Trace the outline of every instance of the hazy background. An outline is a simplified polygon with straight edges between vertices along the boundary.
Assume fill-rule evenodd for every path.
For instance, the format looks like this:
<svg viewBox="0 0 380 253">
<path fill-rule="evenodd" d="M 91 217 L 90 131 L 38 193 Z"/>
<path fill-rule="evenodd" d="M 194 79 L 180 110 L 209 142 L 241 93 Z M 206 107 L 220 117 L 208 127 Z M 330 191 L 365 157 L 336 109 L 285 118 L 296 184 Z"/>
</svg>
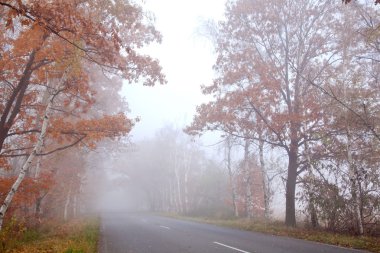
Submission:
<svg viewBox="0 0 380 253">
<path fill-rule="evenodd" d="M 212 66 L 215 61 L 212 43 L 202 33 L 204 22 L 210 19 L 218 20 L 222 18 L 224 10 L 224 0 L 211 0 L 207 1 L 197 0 L 188 1 L 164 0 L 160 1 L 152 0 L 147 0 L 144 6 L 156 16 L 156 28 L 162 33 L 163 39 L 161 44 L 152 45 L 144 50 L 150 55 L 158 59 L 169 82 L 165 85 L 153 87 L 145 87 L 141 85 L 125 85 L 122 93 L 128 101 L 132 117 L 140 116 L 141 120 L 132 131 L 133 140 L 140 140 L 153 135 L 156 130 L 165 125 L 170 124 L 180 128 L 191 122 L 197 105 L 208 99 L 201 94 L 200 85 L 211 83 L 213 75 Z"/>
<path fill-rule="evenodd" d="M 210 85 L 214 76 L 213 68 L 216 58 L 212 42 L 208 36 L 207 27 L 208 21 L 217 22 L 223 19 L 225 1 L 219 0 L 211 0 L 207 1 L 197 0 L 188 1 L 164 0 L 160 1 L 152 0 L 146 0 L 143 7 L 154 15 L 156 19 L 155 27 L 161 32 L 163 38 L 161 44 L 153 44 L 142 50 L 146 53 L 159 60 L 167 79 L 167 84 L 148 87 L 137 84 L 124 83 L 122 94 L 126 99 L 131 110 L 130 114 L 131 118 L 139 117 L 141 121 L 131 130 L 131 140 L 134 146 L 131 150 L 128 158 L 124 156 L 115 159 L 114 163 L 107 161 L 108 166 L 113 169 L 108 170 L 107 177 L 110 181 L 99 203 L 100 210 L 106 208 L 113 210 L 136 208 L 140 204 L 136 203 L 140 197 L 144 198 L 144 193 L 136 193 L 132 183 L 134 179 L 130 179 L 128 173 L 131 169 L 129 165 L 131 157 L 138 154 L 143 149 L 140 142 L 154 137 L 160 129 L 168 127 L 179 130 L 191 123 L 196 110 L 196 106 L 211 99 L 201 93 L 201 85 Z M 220 172 L 226 174 L 223 153 L 218 132 L 207 132 L 194 144 L 204 151 L 208 158 L 214 161 Z M 272 207 L 275 215 L 282 215 L 284 199 L 281 185 L 277 185 Z M 241 151 L 236 151 L 234 159 L 239 160 L 241 155 Z M 120 182 L 120 187 L 115 187 L 114 181 Z"/>
</svg>

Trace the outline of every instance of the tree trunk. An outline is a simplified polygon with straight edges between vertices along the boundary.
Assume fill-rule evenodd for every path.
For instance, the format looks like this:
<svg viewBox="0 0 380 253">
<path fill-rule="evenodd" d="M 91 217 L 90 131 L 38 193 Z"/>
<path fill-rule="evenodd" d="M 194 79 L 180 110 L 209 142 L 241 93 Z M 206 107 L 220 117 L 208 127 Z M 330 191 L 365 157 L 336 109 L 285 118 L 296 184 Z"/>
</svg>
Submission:
<svg viewBox="0 0 380 253">
<path fill-rule="evenodd" d="M 176 182 L 177 192 L 177 201 L 178 207 L 177 205 L 177 210 L 179 213 L 183 213 L 183 207 L 181 189 L 181 185 L 179 171 L 178 172 L 179 168 L 179 164 L 178 160 L 177 149 L 175 149 L 174 160 L 174 173 Z"/>
<path fill-rule="evenodd" d="M 296 187 L 297 169 L 298 168 L 297 159 L 298 154 L 294 144 L 291 143 L 291 147 L 288 156 L 289 156 L 287 181 L 286 182 L 286 211 L 285 222 L 286 226 L 294 227 L 296 226 L 295 207 L 295 191 Z"/>
<path fill-rule="evenodd" d="M 250 144 L 248 139 L 246 139 L 244 149 L 244 164 L 245 180 L 246 200 L 246 208 L 247 216 L 250 220 L 254 217 L 253 210 L 253 200 L 252 196 L 251 177 L 249 159 L 249 146 Z"/>
<path fill-rule="evenodd" d="M 77 195 L 76 193 L 73 197 L 73 218 L 76 218 L 77 216 Z"/>
<path fill-rule="evenodd" d="M 260 166 L 262 174 L 263 193 L 264 195 L 264 215 L 265 219 L 269 219 L 270 213 L 269 201 L 270 195 L 269 191 L 270 191 L 269 187 L 269 183 L 267 179 L 267 173 L 265 165 L 264 156 L 264 141 L 262 137 L 260 132 L 259 147 L 259 152 Z"/>
<path fill-rule="evenodd" d="M 177 168 L 175 168 L 175 174 L 177 190 L 177 198 L 178 208 L 178 212 L 181 213 L 183 212 L 182 198 L 181 191 L 181 187 L 179 173 Z"/>
<path fill-rule="evenodd" d="M 184 212 L 187 213 L 189 212 L 189 194 L 188 187 L 189 175 L 191 167 L 192 154 L 191 151 L 187 153 L 185 148 L 184 157 L 184 167 L 185 171 L 184 178 Z"/>
<path fill-rule="evenodd" d="M 176 210 L 176 205 L 177 207 L 175 192 L 173 184 L 173 180 L 171 179 L 170 179 L 169 183 L 169 187 L 170 203 L 170 211 L 175 212 Z"/>
<path fill-rule="evenodd" d="M 250 177 L 248 176 L 245 183 L 246 185 L 246 202 L 247 218 L 252 219 L 254 218 L 253 210 L 252 195 L 250 183 L 251 183 Z"/>
<path fill-rule="evenodd" d="M 42 202 L 43 198 L 42 197 L 38 197 L 36 200 L 35 207 L 35 218 L 39 219 L 40 218 L 41 210 L 42 210 L 41 207 Z"/>
<path fill-rule="evenodd" d="M 41 196 L 37 197 L 35 205 L 35 216 L 38 220 L 39 219 L 42 213 L 41 204 L 42 206 L 42 201 L 46 195 L 48 193 L 45 193 Z M 34 176 L 34 180 L 36 180 L 37 181 L 40 175 L 41 169 L 41 164 L 42 156 L 38 156 L 35 168 Z M 50 96 L 48 87 L 46 89 L 43 96 L 42 103 L 40 104 L 44 105 L 47 104 Z M 37 116 L 37 128 L 41 128 L 41 125 L 43 121 L 42 117 Z M 41 146 L 36 150 L 37 154 L 42 152 L 43 147 L 44 143 L 43 139 Z"/>
<path fill-rule="evenodd" d="M 37 159 L 37 161 L 34 176 L 35 179 L 38 179 L 40 175 L 41 169 L 41 164 L 42 156 L 39 156 Z M 43 96 L 42 103 L 40 104 L 44 105 L 48 103 L 48 100 L 50 96 L 48 87 L 46 89 Z M 37 128 L 38 128 L 42 127 L 40 126 L 42 119 L 42 117 L 37 116 Z M 44 145 L 44 139 L 43 142 L 40 147 L 37 151 L 37 153 L 41 153 L 42 150 Z M 48 85 L 49 87 L 49 84 Z"/>
<path fill-rule="evenodd" d="M 227 166 L 229 178 L 229 180 L 231 187 L 231 195 L 234 213 L 235 217 L 239 217 L 239 212 L 236 201 L 236 189 L 235 184 L 233 179 L 233 175 L 231 163 L 231 150 L 232 148 L 231 137 L 229 136 L 226 141 L 227 161 Z"/>
<path fill-rule="evenodd" d="M 361 205 L 360 200 L 360 193 L 359 186 L 360 182 L 357 177 L 357 170 L 352 157 L 351 144 L 351 131 L 349 126 L 347 126 L 347 155 L 349 170 L 349 174 L 351 182 L 352 201 L 354 206 L 354 210 L 358 232 L 359 235 L 363 235 L 364 231 L 363 222 L 361 213 L 360 208 Z"/>
<path fill-rule="evenodd" d="M 41 207 L 44 199 L 47 196 L 48 192 L 48 191 L 43 194 L 44 195 L 39 196 L 36 200 L 35 207 L 35 218 L 39 219 L 41 216 L 43 212 Z"/>
<path fill-rule="evenodd" d="M 310 216 L 310 220 L 312 228 L 317 228 L 319 225 L 317 212 L 315 206 L 315 199 L 313 195 L 312 188 L 311 190 L 309 186 L 307 191 L 307 194 L 309 203 L 308 205 L 308 209 Z M 304 146 L 305 157 L 306 157 L 308 164 L 308 175 L 307 173 L 308 178 L 312 181 L 311 184 L 312 187 L 316 187 L 313 184 L 315 180 L 315 178 L 313 172 L 317 170 L 314 166 L 312 159 L 311 159 L 309 150 L 308 143 L 309 142 L 305 141 Z"/>
<path fill-rule="evenodd" d="M 67 221 L 68 219 L 68 208 L 70 203 L 71 195 L 71 182 L 70 184 L 69 188 L 70 187 L 67 195 L 65 204 L 64 208 L 64 212 L 63 215 L 64 221 Z"/>
<path fill-rule="evenodd" d="M 318 218 L 313 198 L 309 196 L 309 205 L 310 219 L 312 228 L 317 228 L 319 225 Z"/>
<path fill-rule="evenodd" d="M 1 151 L 5 140 L 7 137 L 10 129 L 14 123 L 14 121 L 18 114 L 20 110 L 23 99 L 28 86 L 33 71 L 32 66 L 35 60 L 36 50 L 33 50 L 30 55 L 20 80 L 15 88 L 12 93 L 6 104 L 1 116 L 0 121 L 0 151 Z"/>
<path fill-rule="evenodd" d="M 184 176 L 184 197 L 185 201 L 184 206 L 184 212 L 187 214 L 189 210 L 188 211 L 189 207 L 189 198 L 188 193 L 189 195 L 188 190 L 188 173 L 187 170 Z"/>
</svg>

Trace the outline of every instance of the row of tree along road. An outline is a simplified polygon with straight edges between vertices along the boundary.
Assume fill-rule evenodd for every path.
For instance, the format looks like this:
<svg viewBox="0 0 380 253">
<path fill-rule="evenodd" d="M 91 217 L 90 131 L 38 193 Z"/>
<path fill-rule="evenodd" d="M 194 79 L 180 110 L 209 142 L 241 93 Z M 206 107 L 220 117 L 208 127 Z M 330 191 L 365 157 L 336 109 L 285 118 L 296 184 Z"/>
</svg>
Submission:
<svg viewBox="0 0 380 253">
<path fill-rule="evenodd" d="M 228 136 L 241 140 L 245 153 L 243 161 L 249 168 L 249 158 L 256 156 L 262 172 L 266 174 L 265 150 L 271 150 L 282 156 L 287 164 L 285 179 L 286 214 L 285 223 L 289 226 L 296 226 L 296 193 L 307 205 L 307 212 L 314 227 L 323 222 L 330 230 L 349 231 L 361 234 L 378 229 L 380 205 L 379 168 L 379 118 L 380 33 L 379 6 L 372 1 L 358 1 L 344 5 L 339 1 L 279 1 L 240 0 L 227 2 L 224 20 L 210 27 L 210 33 L 215 45 L 217 59 L 214 68 L 216 75 L 213 84 L 203 88 L 203 93 L 214 97 L 213 101 L 200 105 L 193 122 L 185 131 L 195 135 L 214 130 L 222 131 Z M 244 180 L 250 180 L 248 174 Z"/>
<path fill-rule="evenodd" d="M 126 117 L 126 104 L 118 93 L 122 87 L 121 78 L 130 82 L 142 82 L 146 85 L 166 82 L 158 62 L 150 57 L 138 53 L 137 49 L 152 42 L 161 41 L 161 35 L 155 30 L 152 21 L 139 5 L 125 1 L 106 1 L 102 0 L 80 1 L 71 0 L 57 1 L 31 0 L 27 1 L 0 0 L 0 154 L 1 184 L 0 230 L 5 218 L 16 217 L 30 224 L 39 223 L 44 218 L 68 218 L 76 215 L 80 209 L 82 201 L 78 196 L 84 189 L 86 162 L 89 158 L 89 151 L 94 150 L 99 142 L 109 139 L 118 140 L 128 135 L 136 120 Z"/>
<path fill-rule="evenodd" d="M 147 155 L 138 158 L 139 151 L 128 154 L 126 181 L 130 190 L 145 189 L 135 194 L 144 197 L 150 209 L 186 213 L 213 215 L 217 213 L 268 219 L 271 213 L 270 204 L 274 193 L 273 182 L 284 182 L 286 206 L 285 224 L 296 227 L 296 203 L 302 203 L 311 227 L 325 226 L 328 230 L 359 233 L 379 233 L 380 199 L 380 133 L 379 129 L 380 103 L 380 8 L 372 1 L 357 1 L 345 4 L 337 0 L 316 1 L 312 0 L 238 0 L 227 2 L 224 20 L 209 27 L 217 58 L 214 68 L 215 78 L 211 85 L 202 87 L 204 94 L 213 96 L 211 102 L 200 105 L 193 121 L 184 131 L 191 135 L 200 135 L 208 131 L 220 131 L 225 143 L 220 152 L 224 160 L 223 166 L 209 160 L 194 142 L 172 129 L 163 129 L 152 141 L 138 145 Z M 105 140 L 125 140 L 137 120 L 126 116 L 127 106 L 119 94 L 122 85 L 121 78 L 130 82 L 143 82 L 146 86 L 166 82 L 157 60 L 140 54 L 138 49 L 152 42 L 160 42 L 161 36 L 139 5 L 120 0 L 58 1 L 33 0 L 27 1 L 0 0 L 0 153 L 1 185 L 0 230 L 5 217 L 23 217 L 31 224 L 49 216 L 68 219 L 84 209 L 84 196 L 91 193 L 98 178 L 89 176 L 86 169 L 98 167 L 99 159 L 112 158 L 111 143 Z M 236 152 L 242 155 L 236 159 Z"/>
</svg>

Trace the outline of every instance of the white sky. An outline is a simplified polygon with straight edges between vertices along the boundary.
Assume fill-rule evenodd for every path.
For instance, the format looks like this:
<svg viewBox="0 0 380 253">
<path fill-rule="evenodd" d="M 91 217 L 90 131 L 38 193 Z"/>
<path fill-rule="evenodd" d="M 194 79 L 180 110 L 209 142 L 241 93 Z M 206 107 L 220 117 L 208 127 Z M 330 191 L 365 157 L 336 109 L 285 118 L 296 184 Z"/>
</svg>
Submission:
<svg viewBox="0 0 380 253">
<path fill-rule="evenodd" d="M 141 120 L 132 131 L 133 140 L 137 141 L 152 136 L 157 130 L 165 125 L 170 124 L 181 128 L 190 123 L 194 115 L 196 106 L 206 101 L 200 90 L 200 85 L 211 83 L 213 75 L 212 66 L 216 60 L 211 43 L 197 33 L 204 20 L 212 19 L 219 20 L 223 17 L 225 0 L 146 0 L 144 6 L 156 15 L 156 27 L 163 35 L 162 44 L 150 46 L 146 51 L 152 56 L 160 60 L 161 65 L 168 81 L 166 85 L 157 85 L 153 87 L 144 87 L 140 85 L 125 85 L 122 93 L 128 101 L 132 117 L 140 116 Z"/>
</svg>

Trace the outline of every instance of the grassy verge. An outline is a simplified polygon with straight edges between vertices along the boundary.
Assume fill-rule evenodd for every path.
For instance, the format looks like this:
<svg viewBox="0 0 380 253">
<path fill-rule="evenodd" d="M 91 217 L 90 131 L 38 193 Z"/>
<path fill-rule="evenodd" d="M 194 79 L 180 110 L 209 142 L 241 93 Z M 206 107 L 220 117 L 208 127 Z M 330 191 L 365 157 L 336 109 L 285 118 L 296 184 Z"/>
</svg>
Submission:
<svg viewBox="0 0 380 253">
<path fill-rule="evenodd" d="M 229 227 L 241 229 L 243 230 L 259 232 L 273 235 L 284 236 L 317 242 L 350 248 L 366 250 L 371 252 L 380 253 L 380 238 L 363 236 L 361 237 L 328 232 L 321 230 L 313 230 L 302 228 L 289 228 L 285 226 L 280 222 L 274 222 L 266 223 L 254 221 L 250 221 L 246 219 L 216 219 L 193 217 L 187 217 L 175 215 L 164 215 L 175 218 L 188 220 L 205 223 Z"/>
<path fill-rule="evenodd" d="M 94 218 L 88 219 L 72 221 L 68 223 L 62 224 L 53 223 L 45 224 L 37 230 L 31 230 L 25 229 L 17 230 L 19 227 L 12 226 L 13 231 L 9 231 L 4 230 L 2 235 L 0 234 L 2 245 L 0 245 L 0 252 L 9 253 L 24 253 L 22 252 L 34 253 L 96 253 L 99 236 L 99 219 Z"/>
</svg>

